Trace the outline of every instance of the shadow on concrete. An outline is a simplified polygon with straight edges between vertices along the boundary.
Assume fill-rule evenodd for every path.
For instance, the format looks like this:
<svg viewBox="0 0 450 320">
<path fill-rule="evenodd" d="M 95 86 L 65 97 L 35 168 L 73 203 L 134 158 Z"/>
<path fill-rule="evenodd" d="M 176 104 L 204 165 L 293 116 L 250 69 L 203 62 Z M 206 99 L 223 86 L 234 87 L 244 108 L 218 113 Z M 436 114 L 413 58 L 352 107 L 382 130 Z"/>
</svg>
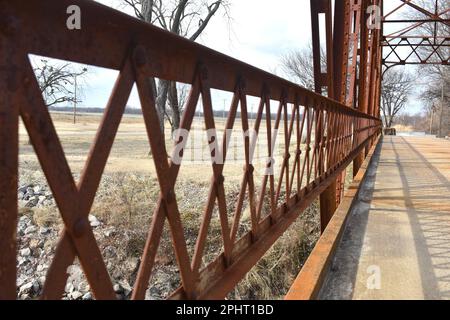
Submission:
<svg viewBox="0 0 450 320">
<path fill-rule="evenodd" d="M 424 297 L 426 299 L 450 299 L 450 213 L 449 208 L 439 208 L 440 203 L 432 203 L 432 201 L 442 201 L 449 198 L 437 195 L 450 194 L 450 181 L 420 152 L 402 136 L 402 142 L 391 143 L 396 156 L 403 187 L 404 200 L 414 238 Z M 398 149 L 402 145 L 410 150 L 414 156 L 413 160 L 415 164 L 415 168 L 407 167 L 400 161 Z M 414 170 L 418 174 L 411 174 Z"/>
<path fill-rule="evenodd" d="M 411 253 L 416 255 L 417 271 L 420 275 L 414 274 L 416 279 L 422 283 L 412 282 L 422 288 L 423 299 L 450 299 L 450 180 L 442 174 L 436 166 L 449 168 L 450 158 L 445 162 L 440 151 L 429 149 L 425 142 L 418 141 L 419 150 L 402 136 L 395 139 L 385 139 L 378 146 L 357 200 L 350 213 L 342 239 L 338 246 L 332 265 L 319 295 L 319 299 L 336 300 L 360 298 L 366 296 L 354 295 L 357 278 L 363 252 L 373 244 L 376 256 L 384 256 L 382 250 L 387 250 L 392 257 L 403 257 L 412 258 Z M 406 216 L 405 223 L 409 224 L 412 251 L 408 253 L 400 252 L 401 248 L 394 243 L 381 247 L 367 238 L 369 215 L 401 213 Z M 395 168 L 395 176 L 393 181 L 397 181 L 400 186 L 386 187 L 386 181 L 376 189 L 377 170 L 380 165 L 381 152 L 383 145 L 388 155 L 384 157 L 381 165 L 385 168 Z M 404 299 L 415 298 L 409 291 L 407 286 L 399 280 L 399 284 L 393 284 L 401 290 L 394 295 Z M 395 272 L 404 272 L 400 264 L 393 267 L 394 277 L 390 279 L 396 279 Z M 382 227 L 384 231 L 396 232 L 396 225 Z M 384 294 L 371 296 L 382 299 Z M 371 226 L 372 232 L 381 226 Z M 384 223 L 388 223 L 396 220 L 387 219 Z M 393 178 L 384 176 L 378 179 Z M 367 257 L 369 252 L 363 253 Z M 430 156 L 428 160 L 424 155 Z"/>
<path fill-rule="evenodd" d="M 358 197 L 351 209 L 342 237 L 342 239 L 337 250 L 326 279 L 318 296 L 322 300 L 348 300 L 352 299 L 353 292 L 362 248 L 368 220 L 368 215 L 370 210 L 374 189 L 382 146 L 384 142 L 382 138 L 374 153 L 366 174 L 364 181 L 361 185 Z"/>
</svg>

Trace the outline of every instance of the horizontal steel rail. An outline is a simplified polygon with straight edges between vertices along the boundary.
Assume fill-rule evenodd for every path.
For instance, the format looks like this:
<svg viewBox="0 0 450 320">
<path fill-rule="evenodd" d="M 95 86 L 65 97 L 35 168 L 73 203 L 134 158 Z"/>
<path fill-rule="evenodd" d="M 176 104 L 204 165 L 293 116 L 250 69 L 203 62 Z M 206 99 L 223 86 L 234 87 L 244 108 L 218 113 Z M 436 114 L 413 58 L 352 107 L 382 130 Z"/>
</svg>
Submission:
<svg viewBox="0 0 450 320">
<path fill-rule="evenodd" d="M 112 283 L 88 220 L 88 216 L 133 84 L 137 86 L 161 193 L 152 220 L 133 292 L 133 299 L 143 299 L 148 286 L 166 218 L 169 224 L 182 285 L 171 298 L 208 299 L 225 297 L 295 220 L 380 133 L 381 123 L 379 119 L 307 90 L 295 84 L 215 51 L 134 19 L 124 14 L 94 2 L 85 0 L 70 0 L 12 1 L 0 0 L 0 249 L 0 299 L 16 299 L 16 285 L 18 138 L 18 119 L 22 118 L 59 209 L 65 226 L 48 273 L 42 295 L 43 300 L 61 298 L 67 279 L 67 268 L 78 257 L 96 299 L 115 299 Z M 180 128 L 190 130 L 198 101 L 203 100 L 205 129 L 215 129 L 211 88 L 234 93 L 226 128 L 249 128 L 247 105 L 247 96 L 259 97 L 260 101 L 254 130 L 258 132 L 261 126 L 266 125 L 267 141 L 273 141 L 275 129 L 283 127 L 285 147 L 279 176 L 265 175 L 259 189 L 255 185 L 249 149 L 255 141 L 245 137 L 245 164 L 237 209 L 231 215 L 233 223 L 229 225 L 222 164 L 212 163 L 211 186 L 193 256 L 189 257 L 175 190 L 180 166 L 170 160 L 159 124 L 153 93 L 148 83 L 150 77 L 192 84 Z M 79 183 L 75 183 L 54 126 L 40 93 L 27 54 L 33 54 L 118 70 L 119 74 Z M 209 265 L 202 267 L 203 255 L 216 201 L 221 224 L 223 249 Z M 66 8 L 71 5 L 79 5 L 82 13 L 82 30 L 67 30 L 66 25 Z M 252 230 L 238 239 L 237 234 L 241 221 L 243 199 L 248 196 Z M 278 109 L 272 110 L 270 100 L 278 100 Z M 267 213 L 263 206 L 265 201 L 271 205 Z M 224 139 L 222 149 L 225 154 L 228 146 Z M 269 149 L 267 156 L 270 160 L 274 156 Z M 289 154 L 292 144 L 296 154 Z M 238 106 L 242 113 L 237 117 Z"/>
</svg>

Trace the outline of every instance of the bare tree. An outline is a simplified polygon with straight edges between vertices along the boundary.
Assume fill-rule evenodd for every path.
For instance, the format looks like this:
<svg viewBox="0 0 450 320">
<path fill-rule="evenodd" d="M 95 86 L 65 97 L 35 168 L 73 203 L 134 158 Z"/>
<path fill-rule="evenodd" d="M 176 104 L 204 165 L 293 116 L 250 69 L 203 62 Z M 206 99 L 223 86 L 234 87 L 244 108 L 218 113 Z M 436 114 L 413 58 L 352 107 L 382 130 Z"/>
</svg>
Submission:
<svg viewBox="0 0 450 320">
<path fill-rule="evenodd" d="M 180 126 L 181 116 L 186 101 L 188 90 L 187 86 L 183 84 L 178 84 L 175 82 L 170 82 L 169 93 L 169 101 L 170 111 L 166 111 L 166 117 L 168 121 L 171 126 L 173 132 Z"/>
<path fill-rule="evenodd" d="M 423 111 L 425 115 L 428 120 L 428 126 L 427 130 L 429 134 L 433 134 L 433 132 L 437 132 L 438 129 L 435 120 L 438 109 L 434 101 L 431 101 L 433 100 L 425 102 L 424 100 Z"/>
<path fill-rule="evenodd" d="M 77 69 L 70 63 L 66 63 L 58 64 L 45 59 L 40 59 L 33 68 L 40 88 L 41 93 L 48 107 L 54 105 L 66 102 L 82 102 L 74 94 L 75 78 L 86 76 L 88 71 L 85 67 Z"/>
<path fill-rule="evenodd" d="M 47 60 L 48 59 L 33 59 L 33 68 L 42 96 L 47 107 L 48 107 L 66 102 L 71 102 L 75 104 L 82 101 L 75 93 L 76 91 L 77 82 L 76 78 L 81 77 L 82 78 L 87 75 L 88 71 L 87 67 L 77 68 L 73 67 L 73 64 L 69 63 L 59 63 Z M 31 144 L 31 140 L 29 137 L 28 144 Z M 74 122 L 75 120 L 75 109 L 74 111 Z"/>
<path fill-rule="evenodd" d="M 430 118 L 430 133 L 432 133 L 434 127 L 438 127 L 435 131 L 439 137 L 445 136 L 450 130 L 450 111 L 448 106 L 450 98 L 450 74 L 449 72 L 441 74 L 432 74 L 428 76 L 429 79 L 428 84 L 420 96 L 421 100 L 426 104 L 426 112 Z M 434 117 L 437 116 L 438 121 L 434 122 Z"/>
<path fill-rule="evenodd" d="M 385 73 L 382 84 L 381 97 L 381 108 L 383 115 L 384 124 L 386 128 L 390 128 L 393 125 L 395 118 L 399 113 L 407 105 L 408 98 L 413 86 L 413 77 L 403 69 L 397 69 L 390 69 Z"/>
<path fill-rule="evenodd" d="M 314 90 L 315 87 L 314 82 L 314 77 L 313 54 L 312 44 L 310 43 L 308 46 L 298 50 L 291 51 L 287 53 L 281 57 L 281 67 L 284 73 L 295 82 L 309 90 Z M 325 50 L 321 47 L 321 62 L 322 66 L 326 66 L 326 55 Z"/>
<path fill-rule="evenodd" d="M 136 16 L 142 20 L 194 41 L 202 34 L 215 14 L 221 9 L 223 9 L 224 15 L 229 19 L 229 0 L 173 0 L 169 1 L 155 0 L 121 0 L 133 9 Z M 177 85 L 166 80 L 159 80 L 157 85 L 155 79 L 150 79 L 150 84 L 156 97 L 156 105 L 160 120 L 160 127 L 164 133 L 164 118 L 171 114 L 170 122 L 173 130 L 177 129 L 180 123 L 181 111 Z M 171 113 L 167 112 L 166 107 L 168 100 L 171 108 Z"/>
</svg>

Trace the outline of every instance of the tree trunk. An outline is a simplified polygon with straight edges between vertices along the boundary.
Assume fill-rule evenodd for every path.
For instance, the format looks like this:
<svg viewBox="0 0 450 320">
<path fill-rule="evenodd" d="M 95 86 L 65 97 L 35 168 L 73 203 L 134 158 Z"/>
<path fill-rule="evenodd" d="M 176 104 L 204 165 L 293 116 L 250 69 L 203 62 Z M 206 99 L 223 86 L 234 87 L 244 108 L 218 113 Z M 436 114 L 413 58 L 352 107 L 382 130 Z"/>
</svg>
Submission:
<svg viewBox="0 0 450 320">
<path fill-rule="evenodd" d="M 393 120 L 393 116 L 389 115 L 388 124 L 388 128 L 391 128 L 392 126 Z"/>
<path fill-rule="evenodd" d="M 178 97 L 178 93 L 176 85 L 176 82 L 172 81 L 171 83 L 170 81 L 169 98 L 169 102 L 171 107 L 172 115 L 172 133 L 180 127 L 180 118 L 181 120 L 180 107 Z"/>
<path fill-rule="evenodd" d="M 432 134 L 433 124 L 434 113 L 435 112 L 431 111 L 430 122 L 430 135 Z"/>
<path fill-rule="evenodd" d="M 159 118 L 160 128 L 164 139 L 164 117 L 167 99 L 168 89 L 168 81 L 160 80 L 157 88 L 156 84 L 156 80 L 153 78 L 149 78 L 149 84 L 151 87 L 154 96 L 156 100 L 156 107 Z M 143 0 L 141 4 L 142 6 L 142 15 L 145 22 L 152 24 L 152 16 L 153 0 Z"/>
<path fill-rule="evenodd" d="M 198 15 L 199 13 L 194 11 L 190 12 L 185 10 L 192 2 L 188 0 L 178 0 L 174 2 L 176 6 L 171 16 L 167 17 L 161 1 L 148 0 L 135 1 L 127 2 L 133 6 L 136 12 L 138 2 L 141 6 L 139 14 L 137 16 L 141 19 L 150 24 L 158 21 L 162 28 L 173 33 L 187 37 L 190 24 L 183 28 L 183 19 L 188 16 L 193 15 Z M 164 137 L 164 129 L 166 110 L 166 104 L 168 99 L 172 109 L 171 118 L 172 132 L 180 127 L 181 112 L 176 83 L 165 80 L 159 80 L 157 87 L 155 79 L 151 79 L 152 87 L 156 101 L 155 102 L 159 120 L 160 127 Z M 203 19 L 199 19 L 198 26 L 193 34 L 188 37 L 190 40 L 195 41 L 200 36 L 220 7 L 226 6 L 223 0 L 219 0 L 208 5 L 208 1 L 201 1 L 202 5 L 208 10 L 207 14 Z M 157 10 L 162 8 L 164 10 Z"/>
<path fill-rule="evenodd" d="M 166 105 L 168 96 L 169 86 L 170 82 L 166 80 L 159 80 L 158 85 L 158 94 L 156 100 L 156 106 L 159 117 L 160 124 L 160 128 L 162 132 L 162 133 L 164 137 L 164 117 L 166 109 Z"/>
<path fill-rule="evenodd" d="M 384 111 L 383 109 L 383 116 L 382 120 L 384 124 L 384 128 L 388 128 L 388 117 Z"/>
</svg>

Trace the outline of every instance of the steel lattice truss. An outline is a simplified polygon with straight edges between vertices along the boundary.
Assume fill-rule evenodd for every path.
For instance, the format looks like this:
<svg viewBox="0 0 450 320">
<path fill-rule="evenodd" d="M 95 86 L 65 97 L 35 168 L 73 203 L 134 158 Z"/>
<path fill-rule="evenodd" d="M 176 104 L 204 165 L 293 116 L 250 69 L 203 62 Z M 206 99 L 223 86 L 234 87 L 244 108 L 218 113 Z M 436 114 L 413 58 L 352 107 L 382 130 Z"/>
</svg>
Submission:
<svg viewBox="0 0 450 320">
<path fill-rule="evenodd" d="M 341 102 L 325 97 L 224 55 L 144 23 L 92 1 L 81 0 L 0 1 L 0 7 L 0 108 L 0 267 L 0 299 L 14 299 L 16 295 L 18 140 L 19 117 L 23 120 L 60 212 L 65 227 L 46 278 L 42 299 L 61 299 L 67 279 L 67 269 L 77 256 L 96 299 L 115 299 L 112 283 L 88 219 L 91 208 L 132 87 L 137 86 L 160 189 L 158 204 L 154 212 L 133 293 L 133 299 L 143 299 L 155 264 L 155 259 L 166 221 L 170 230 L 182 285 L 171 297 L 193 299 L 222 298 L 233 288 L 305 209 L 335 181 L 350 163 L 375 141 L 382 127 L 375 108 L 370 112 L 352 108 Z M 268 141 L 273 141 L 275 130 L 283 126 L 285 147 L 279 176 L 264 175 L 260 189 L 255 186 L 254 170 L 249 158 L 250 147 L 256 142 L 244 136 L 245 161 L 240 192 L 235 212 L 228 212 L 224 184 L 223 165 L 211 161 L 212 174 L 208 200 L 204 205 L 201 224 L 193 256 L 189 256 L 175 188 L 181 166 L 170 161 L 159 125 L 153 93 L 147 82 L 149 76 L 192 84 L 181 124 L 182 129 L 190 130 L 199 99 L 204 103 L 204 129 L 216 129 L 210 89 L 217 89 L 234 93 L 225 129 L 246 131 L 249 127 L 247 101 L 249 95 L 259 97 L 260 102 L 254 128 L 257 133 L 265 125 Z M 28 53 L 113 69 L 120 71 L 79 183 L 75 182 L 53 123 L 41 95 L 28 58 Z M 222 250 L 209 265 L 202 267 L 203 255 L 214 208 L 218 208 L 223 244 Z M 81 6 L 83 14 L 83 29 L 73 32 L 64 27 L 66 7 L 74 4 Z M 247 195 L 249 202 L 252 229 L 241 237 L 237 237 L 242 215 L 242 203 Z M 362 69 L 366 92 L 359 100 L 376 104 L 375 85 L 371 94 L 368 65 Z M 271 110 L 270 100 L 279 101 L 276 110 Z M 220 145 L 225 154 L 228 146 L 225 139 Z M 266 155 L 270 160 L 274 157 L 270 147 Z M 265 200 L 270 204 L 268 211 L 262 209 Z M 239 106 L 242 117 L 236 117 Z M 300 144 L 304 135 L 307 143 Z M 295 146 L 293 155 L 290 146 Z"/>
<path fill-rule="evenodd" d="M 419 64 L 431 64 L 448 65 L 450 57 L 450 1 L 446 0 L 431 0 L 427 1 L 415 0 L 398 0 L 386 2 L 386 4 L 396 5 L 388 10 L 385 7 L 385 11 L 382 21 L 384 31 L 382 40 L 383 52 L 383 65 L 389 68 L 396 65 Z"/>
</svg>

